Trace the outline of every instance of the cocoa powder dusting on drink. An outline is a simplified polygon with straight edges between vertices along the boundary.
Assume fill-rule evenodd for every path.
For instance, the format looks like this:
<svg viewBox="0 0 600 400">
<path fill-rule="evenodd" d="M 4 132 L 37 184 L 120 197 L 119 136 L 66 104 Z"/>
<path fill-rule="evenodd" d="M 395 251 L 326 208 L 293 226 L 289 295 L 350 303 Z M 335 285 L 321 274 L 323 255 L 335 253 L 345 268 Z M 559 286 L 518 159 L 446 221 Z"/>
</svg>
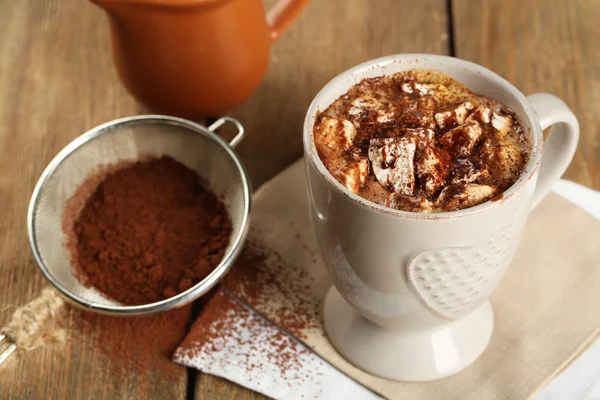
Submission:
<svg viewBox="0 0 600 400">
<path fill-rule="evenodd" d="M 398 210 L 425 213 L 456 211 L 484 203 L 513 185 L 525 169 L 532 150 L 530 138 L 516 113 L 497 101 L 473 92 L 466 86 L 440 71 L 415 69 L 384 76 L 365 79 L 350 88 L 315 118 L 314 142 L 319 157 L 334 178 L 348 189 L 369 201 Z"/>
<path fill-rule="evenodd" d="M 78 277 L 88 286 L 93 286 L 108 297 L 126 305 L 140 305 L 164 300 L 188 289 L 202 280 L 220 263 L 229 240 L 232 228 L 224 205 L 208 190 L 203 186 L 197 173 L 168 156 L 157 159 L 138 162 L 108 174 L 87 201 L 71 229 L 76 233 L 70 236 L 69 248 Z"/>
</svg>

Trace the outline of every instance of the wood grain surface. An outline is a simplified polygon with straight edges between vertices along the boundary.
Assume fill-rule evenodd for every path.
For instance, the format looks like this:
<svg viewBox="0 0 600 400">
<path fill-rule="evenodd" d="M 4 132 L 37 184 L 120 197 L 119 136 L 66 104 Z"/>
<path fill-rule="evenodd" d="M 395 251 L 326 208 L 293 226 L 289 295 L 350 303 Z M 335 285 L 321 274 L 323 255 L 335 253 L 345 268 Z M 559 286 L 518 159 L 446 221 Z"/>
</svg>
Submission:
<svg viewBox="0 0 600 400">
<path fill-rule="evenodd" d="M 600 72 L 595 48 L 600 39 L 600 2 L 589 0 L 508 1 L 504 0 L 452 0 L 453 32 L 450 28 L 446 0 L 380 0 L 374 3 L 363 0 L 315 0 L 272 49 L 272 61 L 264 82 L 251 99 L 230 114 L 245 124 L 248 134 L 238 149 L 248 168 L 255 188 L 302 155 L 301 134 L 303 116 L 312 98 L 325 83 L 345 69 L 372 58 L 400 52 L 420 52 L 447 54 L 454 47 L 456 56 L 482 64 L 507 78 L 526 94 L 542 91 L 558 94 L 571 106 L 582 124 L 581 145 L 566 177 L 595 188 L 600 189 L 600 112 L 595 108 L 600 98 Z M 112 119 L 145 112 L 123 89 L 114 71 L 106 21 L 102 11 L 83 0 L 0 0 L 0 326 L 7 321 L 14 307 L 24 304 L 46 285 L 31 256 L 26 236 L 25 215 L 31 191 L 45 166 L 63 146 L 88 129 Z M 0 399 L 186 399 L 186 395 L 198 399 L 260 399 L 265 398 L 224 380 L 198 373 L 188 391 L 186 369 L 172 365 L 176 380 L 161 383 L 130 374 L 119 392 L 111 391 L 105 386 L 111 370 L 110 359 L 93 347 L 91 339 L 72 341 L 62 349 L 36 349 L 21 359 L 13 358 L 0 368 Z M 276 0 L 265 0 L 266 8 Z"/>
<path fill-rule="evenodd" d="M 478 63 L 493 70 L 507 79 L 526 95 L 538 92 L 549 92 L 562 98 L 571 108 L 580 122 L 581 134 L 577 153 L 564 178 L 600 190 L 600 110 L 597 106 L 600 100 L 600 55 L 597 50 L 600 39 L 600 2 L 596 0 L 523 0 L 485 0 L 481 1 L 453 0 L 454 33 L 456 56 Z"/>
</svg>

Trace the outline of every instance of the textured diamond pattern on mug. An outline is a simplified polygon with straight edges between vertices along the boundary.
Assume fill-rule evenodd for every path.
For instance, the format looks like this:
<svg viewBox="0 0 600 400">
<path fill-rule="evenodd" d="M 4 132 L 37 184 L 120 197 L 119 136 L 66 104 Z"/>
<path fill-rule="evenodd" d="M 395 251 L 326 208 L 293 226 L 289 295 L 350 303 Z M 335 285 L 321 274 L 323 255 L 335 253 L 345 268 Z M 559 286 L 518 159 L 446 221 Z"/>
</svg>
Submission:
<svg viewBox="0 0 600 400">
<path fill-rule="evenodd" d="M 425 305 L 437 314 L 447 318 L 454 319 L 462 316 L 473 310 L 485 300 L 497 281 L 505 266 L 505 262 L 510 250 L 511 242 L 515 229 L 513 225 L 504 227 L 477 244 L 466 247 L 442 247 L 425 251 L 412 258 L 408 266 L 408 275 L 412 288 Z"/>
</svg>

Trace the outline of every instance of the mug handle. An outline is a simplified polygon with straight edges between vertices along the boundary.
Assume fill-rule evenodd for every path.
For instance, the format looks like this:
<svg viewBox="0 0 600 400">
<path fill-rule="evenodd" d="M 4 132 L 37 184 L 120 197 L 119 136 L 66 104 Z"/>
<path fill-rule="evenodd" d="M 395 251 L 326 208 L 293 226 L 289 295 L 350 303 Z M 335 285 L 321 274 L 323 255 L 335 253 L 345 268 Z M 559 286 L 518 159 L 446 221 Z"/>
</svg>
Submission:
<svg viewBox="0 0 600 400">
<path fill-rule="evenodd" d="M 268 12 L 266 18 L 268 24 L 270 28 L 270 33 L 272 41 L 275 42 L 288 27 L 300 14 L 310 1 L 311 0 L 279 0 Z"/>
<path fill-rule="evenodd" d="M 575 153 L 579 137 L 579 124 L 574 114 L 561 99 L 551 94 L 543 93 L 526 96 L 539 118 L 542 130 L 552 126 L 544 142 L 543 154 L 539 170 L 539 174 L 533 197 L 531 209 L 535 208 L 547 194 L 555 182 L 559 180 L 569 165 Z"/>
</svg>

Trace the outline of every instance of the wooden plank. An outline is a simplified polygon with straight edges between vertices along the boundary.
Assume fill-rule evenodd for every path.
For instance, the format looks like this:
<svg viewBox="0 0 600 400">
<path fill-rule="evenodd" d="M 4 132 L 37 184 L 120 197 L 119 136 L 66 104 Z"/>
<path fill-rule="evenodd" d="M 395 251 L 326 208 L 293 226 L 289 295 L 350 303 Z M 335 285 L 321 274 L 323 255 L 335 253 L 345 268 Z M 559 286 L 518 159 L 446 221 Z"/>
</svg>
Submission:
<svg viewBox="0 0 600 400">
<path fill-rule="evenodd" d="M 600 189 L 600 112 L 597 106 L 600 100 L 600 56 L 597 51 L 597 45 L 600 40 L 600 2 L 593 0 L 549 0 L 545 1 L 487 0 L 480 1 L 454 0 L 453 4 L 456 56 L 481 64 L 495 71 L 511 82 L 524 93 L 549 92 L 557 95 L 567 102 L 577 116 L 581 126 L 581 135 L 578 151 L 565 177 L 596 189 Z"/>
<path fill-rule="evenodd" d="M 76 0 L 35 0 L 21 1 L 9 0 L 0 3 L 0 128 L 0 326 L 7 321 L 13 308 L 25 303 L 47 284 L 38 271 L 30 254 L 26 233 L 25 217 L 30 195 L 36 182 L 46 165 L 63 146 L 86 130 L 111 119 L 139 113 L 141 109 L 121 86 L 113 69 L 108 32 L 103 12 L 88 2 Z M 121 389 L 116 392 L 108 389 L 107 384 L 112 367 L 109 359 L 92 346 L 89 338 L 82 341 L 70 341 L 65 348 L 54 350 L 36 349 L 21 360 L 10 358 L 0 370 L 0 399 L 139 399 L 143 398 L 184 399 L 186 390 L 186 369 L 169 363 L 168 369 L 176 376 L 174 382 L 155 382 L 156 371 L 149 371 L 150 381 L 134 375 L 124 376 Z"/>
<path fill-rule="evenodd" d="M 248 133 L 247 137 L 238 148 L 256 187 L 274 175 L 302 155 L 302 125 L 306 110 L 316 93 L 333 77 L 356 64 L 385 55 L 413 52 L 448 54 L 447 13 L 444 0 L 415 1 L 411 0 L 381 0 L 374 2 L 359 0 L 329 0 L 312 2 L 299 19 L 273 47 L 271 64 L 263 83 L 255 95 L 231 114 L 244 124 Z M 222 379 L 202 374 L 197 381 L 196 399 L 260 399 L 264 398 L 245 389 L 228 384 Z M 276 0 L 265 0 L 266 9 Z"/>
<path fill-rule="evenodd" d="M 210 400 L 265 400 L 270 398 L 258 393 L 250 390 L 226 380 L 215 376 L 204 374 L 199 374 L 196 387 L 195 399 Z"/>
</svg>

